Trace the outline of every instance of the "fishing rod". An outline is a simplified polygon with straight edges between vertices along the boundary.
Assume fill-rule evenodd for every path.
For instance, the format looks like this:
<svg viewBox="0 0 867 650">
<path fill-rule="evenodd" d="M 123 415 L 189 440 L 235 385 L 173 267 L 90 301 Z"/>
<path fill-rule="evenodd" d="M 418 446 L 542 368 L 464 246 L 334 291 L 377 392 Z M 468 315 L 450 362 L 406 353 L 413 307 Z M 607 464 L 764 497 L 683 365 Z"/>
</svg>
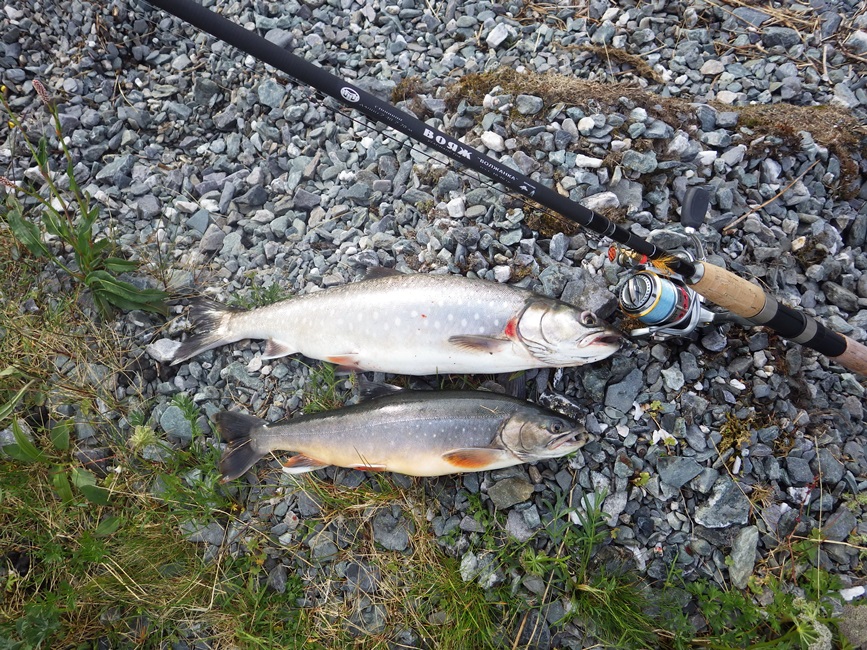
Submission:
<svg viewBox="0 0 867 650">
<path fill-rule="evenodd" d="M 390 127 L 563 216 L 633 251 L 637 260 L 652 266 L 655 260 L 665 266 L 665 274 L 676 279 L 675 290 L 688 289 L 753 324 L 768 327 L 787 339 L 813 349 L 854 371 L 867 375 L 867 346 L 832 330 L 803 312 L 780 303 L 758 286 L 725 269 L 680 251 L 676 254 L 656 246 L 595 212 L 491 158 L 362 89 L 349 83 L 192 0 L 148 0 L 151 4 L 173 15 L 331 97 L 368 118 Z M 649 282 L 633 283 L 631 297 L 656 304 L 666 296 L 668 284 L 654 284 Z M 698 204 L 704 200 L 699 192 L 688 197 Z M 691 206 L 689 212 L 696 214 L 700 211 Z"/>
</svg>

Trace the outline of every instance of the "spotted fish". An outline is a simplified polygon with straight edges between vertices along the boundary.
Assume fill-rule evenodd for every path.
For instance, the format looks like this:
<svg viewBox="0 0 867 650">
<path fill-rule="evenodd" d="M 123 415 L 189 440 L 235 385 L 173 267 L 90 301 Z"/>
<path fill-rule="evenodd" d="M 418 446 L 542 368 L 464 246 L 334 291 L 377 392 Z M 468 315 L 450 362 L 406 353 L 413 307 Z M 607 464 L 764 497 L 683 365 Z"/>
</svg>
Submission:
<svg viewBox="0 0 867 650">
<path fill-rule="evenodd" d="M 244 339 L 266 339 L 263 359 L 273 359 L 296 353 L 334 363 L 346 369 L 413 375 L 461 373 L 503 373 L 541 367 L 576 366 L 606 358 L 618 349 L 621 335 L 593 313 L 510 285 L 450 275 L 402 274 L 391 271 L 358 282 L 321 291 L 247 311 L 236 310 L 210 301 L 200 300 L 190 309 L 195 331 L 177 350 L 172 364 L 180 363 L 207 350 Z"/>
<path fill-rule="evenodd" d="M 284 465 L 284 472 L 302 473 L 330 465 L 372 471 L 391 471 L 414 476 L 433 476 L 494 469 L 568 455 L 592 439 L 583 427 L 552 411 L 525 401 L 487 391 L 409 391 L 387 387 L 389 394 L 381 394 L 361 403 L 332 411 L 296 417 L 281 425 L 268 425 L 260 419 L 236 412 L 224 411 L 214 416 L 220 436 L 228 445 L 219 464 L 224 482 L 243 476 L 259 459 L 277 450 L 297 452 Z"/>
</svg>

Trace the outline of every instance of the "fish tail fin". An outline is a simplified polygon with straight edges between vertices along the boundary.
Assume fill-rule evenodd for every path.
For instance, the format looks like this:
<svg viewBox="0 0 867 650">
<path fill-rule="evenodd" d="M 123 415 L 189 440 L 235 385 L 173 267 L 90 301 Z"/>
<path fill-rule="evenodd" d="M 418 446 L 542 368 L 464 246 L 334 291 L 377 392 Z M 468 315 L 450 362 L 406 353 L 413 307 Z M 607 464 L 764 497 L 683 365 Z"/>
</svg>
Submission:
<svg viewBox="0 0 867 650">
<path fill-rule="evenodd" d="M 233 315 L 240 311 L 215 302 L 203 298 L 193 301 L 190 310 L 190 318 L 195 328 L 195 332 L 190 335 L 177 350 L 171 363 L 173 365 L 183 362 L 203 352 L 238 340 L 242 337 L 232 333 L 230 322 Z"/>
<path fill-rule="evenodd" d="M 236 479 L 244 474 L 268 452 L 258 448 L 254 440 L 254 431 L 266 424 L 262 419 L 236 412 L 222 411 L 215 416 L 218 431 L 222 440 L 229 444 L 220 461 L 220 471 L 223 476 L 222 482 L 226 482 Z"/>
</svg>

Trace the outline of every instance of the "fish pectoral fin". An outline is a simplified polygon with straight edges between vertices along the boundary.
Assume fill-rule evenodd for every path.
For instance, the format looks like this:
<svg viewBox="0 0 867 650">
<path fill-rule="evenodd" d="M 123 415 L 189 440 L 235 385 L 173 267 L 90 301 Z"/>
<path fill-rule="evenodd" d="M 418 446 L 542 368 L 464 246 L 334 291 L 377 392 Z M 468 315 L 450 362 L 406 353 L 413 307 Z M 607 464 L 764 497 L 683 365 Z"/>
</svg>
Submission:
<svg viewBox="0 0 867 650">
<path fill-rule="evenodd" d="M 379 472 L 383 472 L 387 470 L 387 467 L 384 465 L 356 465 L 352 468 L 360 471 Z"/>
<path fill-rule="evenodd" d="M 511 341 L 507 338 L 467 335 L 459 335 L 448 338 L 449 343 L 468 350 L 488 353 L 493 354 L 502 350 L 511 345 Z"/>
<path fill-rule="evenodd" d="M 500 464 L 512 458 L 514 458 L 512 454 L 504 450 L 488 448 L 460 448 L 447 452 L 442 455 L 443 460 L 460 469 L 476 471 L 480 471 L 492 466 Z"/>
<path fill-rule="evenodd" d="M 279 358 L 293 354 L 297 351 L 288 346 L 273 339 L 268 339 L 265 346 L 264 352 L 261 358 L 266 360 Z"/>
<path fill-rule="evenodd" d="M 323 467 L 327 467 L 330 463 L 324 462 L 314 459 L 308 457 L 303 454 L 297 454 L 284 463 L 282 468 L 284 472 L 291 474 L 298 474 L 316 470 Z"/>
<path fill-rule="evenodd" d="M 371 381 L 359 376 L 358 382 L 359 396 L 361 400 L 369 400 L 403 391 L 405 389 L 389 384 Z"/>
<path fill-rule="evenodd" d="M 381 267 L 369 267 L 363 279 L 368 280 L 406 275 L 392 268 L 379 266 Z"/>
<path fill-rule="evenodd" d="M 333 355 L 325 357 L 325 360 L 338 366 L 338 372 L 345 373 L 357 372 L 361 370 L 358 353 L 345 353 L 343 354 Z"/>
</svg>

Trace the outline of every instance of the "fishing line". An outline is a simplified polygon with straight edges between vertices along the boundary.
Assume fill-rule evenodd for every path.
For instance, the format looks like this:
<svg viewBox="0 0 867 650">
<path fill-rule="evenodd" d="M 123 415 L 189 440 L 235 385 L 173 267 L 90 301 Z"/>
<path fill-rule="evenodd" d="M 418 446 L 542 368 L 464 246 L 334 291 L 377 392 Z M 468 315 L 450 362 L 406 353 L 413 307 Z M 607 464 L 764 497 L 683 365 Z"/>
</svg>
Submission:
<svg viewBox="0 0 867 650">
<path fill-rule="evenodd" d="M 828 328 L 802 311 L 781 304 L 760 287 L 723 268 L 709 263 L 674 255 L 595 212 L 502 163 L 477 151 L 472 147 L 321 68 L 191 0 L 149 0 L 152 4 L 285 73 L 299 82 L 313 87 L 336 100 L 357 110 L 368 118 L 398 131 L 465 166 L 494 180 L 555 212 L 652 260 L 664 258 L 671 271 L 680 275 L 689 287 L 716 304 L 756 324 L 770 327 L 784 337 L 811 348 L 862 374 L 867 374 L 867 346 Z"/>
</svg>

